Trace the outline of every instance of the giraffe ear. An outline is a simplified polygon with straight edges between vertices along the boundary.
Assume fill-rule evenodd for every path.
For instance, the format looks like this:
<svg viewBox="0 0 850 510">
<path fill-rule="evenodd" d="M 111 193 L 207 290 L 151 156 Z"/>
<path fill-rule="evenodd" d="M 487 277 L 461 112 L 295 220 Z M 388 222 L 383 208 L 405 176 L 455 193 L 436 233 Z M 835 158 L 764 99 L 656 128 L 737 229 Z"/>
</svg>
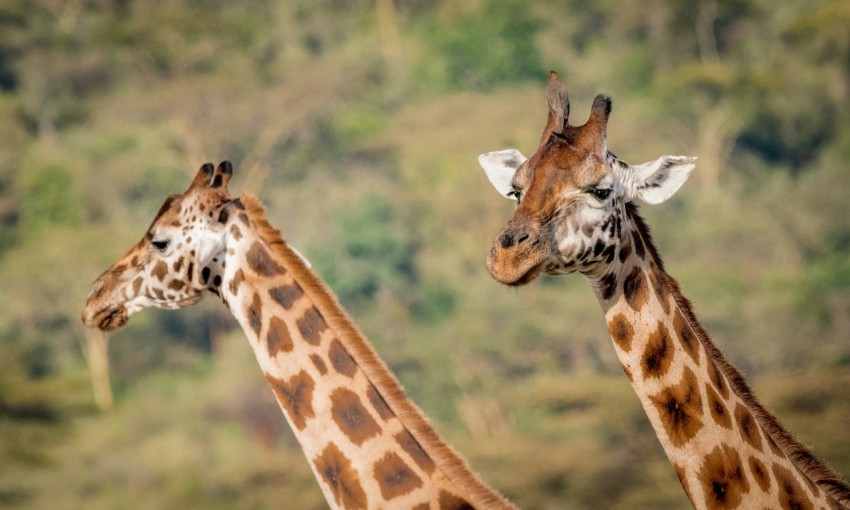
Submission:
<svg viewBox="0 0 850 510">
<path fill-rule="evenodd" d="M 697 157 L 677 156 L 662 156 L 656 160 L 638 165 L 626 166 L 614 165 L 614 171 L 626 188 L 626 201 L 638 199 L 650 204 L 657 204 L 666 200 L 676 192 L 685 182 L 695 167 Z"/>
<path fill-rule="evenodd" d="M 208 266 L 216 256 L 222 255 L 226 248 L 226 232 L 224 228 L 212 228 L 203 230 L 198 239 L 196 263 L 199 269 Z"/>
<path fill-rule="evenodd" d="M 223 255 L 225 248 L 225 236 L 223 232 L 206 232 L 201 237 L 198 247 L 198 253 L 196 261 L 199 268 L 207 267 L 217 255 Z"/>
<path fill-rule="evenodd" d="M 484 170 L 490 182 L 501 195 L 515 200 L 513 187 L 511 183 L 518 167 L 524 163 L 527 158 L 519 151 L 515 149 L 507 149 L 481 154 L 478 158 L 479 163 Z"/>
</svg>

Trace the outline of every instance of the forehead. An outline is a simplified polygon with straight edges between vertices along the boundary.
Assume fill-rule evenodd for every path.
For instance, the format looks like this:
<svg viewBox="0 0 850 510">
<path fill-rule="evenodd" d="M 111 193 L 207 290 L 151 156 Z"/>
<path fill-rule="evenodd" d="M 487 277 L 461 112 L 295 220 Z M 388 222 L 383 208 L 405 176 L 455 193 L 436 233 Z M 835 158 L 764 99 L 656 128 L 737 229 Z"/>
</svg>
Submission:
<svg viewBox="0 0 850 510">
<path fill-rule="evenodd" d="M 580 189 L 598 184 L 611 170 L 595 151 L 589 151 L 577 145 L 570 143 L 569 139 L 558 136 L 546 143 L 518 169 L 515 179 L 518 186 L 526 187 L 532 184 L 547 189 L 562 189 L 566 187 Z"/>
<path fill-rule="evenodd" d="M 221 201 L 219 194 L 212 192 L 190 191 L 183 194 L 175 194 L 170 196 L 165 200 L 157 214 L 152 221 L 148 230 L 150 232 L 159 227 L 176 227 L 189 225 L 210 215 L 215 205 Z"/>
</svg>

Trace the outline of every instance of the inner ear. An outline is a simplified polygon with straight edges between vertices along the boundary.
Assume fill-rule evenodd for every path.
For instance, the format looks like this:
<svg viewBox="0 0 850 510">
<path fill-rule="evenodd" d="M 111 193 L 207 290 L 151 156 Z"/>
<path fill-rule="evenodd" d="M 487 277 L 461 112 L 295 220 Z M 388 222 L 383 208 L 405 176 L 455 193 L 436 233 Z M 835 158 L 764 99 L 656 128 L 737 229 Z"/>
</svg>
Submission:
<svg viewBox="0 0 850 510">
<path fill-rule="evenodd" d="M 488 179 L 497 191 L 505 197 L 514 199 L 512 181 L 517 170 L 527 159 L 521 152 L 515 149 L 505 149 L 507 150 L 495 151 L 482 154 L 478 157 L 479 163 L 487 175 Z"/>
<path fill-rule="evenodd" d="M 657 204 L 666 200 L 676 192 L 684 183 L 695 168 L 696 157 L 672 156 L 667 155 L 643 164 L 623 167 L 619 165 L 614 165 L 614 172 L 623 184 L 626 191 L 627 201 L 638 199 L 649 204 Z"/>
</svg>

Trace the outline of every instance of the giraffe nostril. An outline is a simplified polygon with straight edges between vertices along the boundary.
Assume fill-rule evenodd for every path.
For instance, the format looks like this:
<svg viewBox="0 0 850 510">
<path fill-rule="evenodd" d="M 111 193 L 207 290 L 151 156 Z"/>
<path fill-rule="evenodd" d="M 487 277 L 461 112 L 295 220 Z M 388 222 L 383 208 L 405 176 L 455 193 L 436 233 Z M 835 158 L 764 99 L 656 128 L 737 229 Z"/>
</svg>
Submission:
<svg viewBox="0 0 850 510">
<path fill-rule="evenodd" d="M 514 239 L 513 235 L 509 232 L 504 232 L 499 238 L 499 243 L 501 248 L 505 249 L 509 248 L 514 245 Z"/>
<path fill-rule="evenodd" d="M 499 236 L 498 241 L 501 248 L 505 249 L 525 243 L 531 238 L 531 233 L 527 231 L 526 232 L 506 231 Z"/>
</svg>

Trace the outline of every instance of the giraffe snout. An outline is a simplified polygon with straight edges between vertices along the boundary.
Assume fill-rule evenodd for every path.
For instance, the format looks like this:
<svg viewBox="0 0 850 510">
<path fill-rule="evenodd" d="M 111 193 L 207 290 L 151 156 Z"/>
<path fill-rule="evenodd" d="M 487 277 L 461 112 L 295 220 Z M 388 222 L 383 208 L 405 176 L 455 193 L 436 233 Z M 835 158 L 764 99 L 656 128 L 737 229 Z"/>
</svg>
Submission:
<svg viewBox="0 0 850 510">
<path fill-rule="evenodd" d="M 111 303 L 109 298 L 110 294 L 109 290 L 112 286 L 107 272 L 94 281 L 92 285 L 84 308 L 81 315 L 82 322 L 88 327 L 96 327 L 102 330 L 107 331 L 116 329 L 124 325 L 129 317 L 128 310 L 124 307 L 122 303 Z"/>
<path fill-rule="evenodd" d="M 518 247 L 532 239 L 532 233 L 527 229 L 505 229 L 498 238 L 498 243 L 502 249 L 507 249 L 516 246 Z"/>
</svg>

